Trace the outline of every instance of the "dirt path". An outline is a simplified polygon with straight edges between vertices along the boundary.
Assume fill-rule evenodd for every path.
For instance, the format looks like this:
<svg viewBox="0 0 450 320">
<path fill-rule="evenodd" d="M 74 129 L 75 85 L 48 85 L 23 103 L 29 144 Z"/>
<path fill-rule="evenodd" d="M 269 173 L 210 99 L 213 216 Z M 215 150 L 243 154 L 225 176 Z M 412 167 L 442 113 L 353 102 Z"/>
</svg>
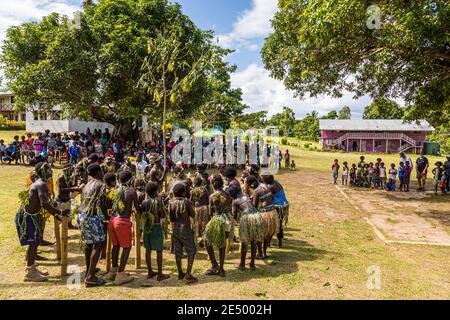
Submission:
<svg viewBox="0 0 450 320">
<path fill-rule="evenodd" d="M 384 235 L 388 240 L 399 241 L 404 241 L 424 243 L 432 243 L 450 246 L 450 197 L 436 196 L 432 193 L 420 193 L 413 190 L 409 193 L 395 192 L 389 193 L 385 191 L 356 189 L 352 188 L 344 188 L 340 187 L 351 199 L 357 206 L 367 213 L 369 219 Z"/>
</svg>

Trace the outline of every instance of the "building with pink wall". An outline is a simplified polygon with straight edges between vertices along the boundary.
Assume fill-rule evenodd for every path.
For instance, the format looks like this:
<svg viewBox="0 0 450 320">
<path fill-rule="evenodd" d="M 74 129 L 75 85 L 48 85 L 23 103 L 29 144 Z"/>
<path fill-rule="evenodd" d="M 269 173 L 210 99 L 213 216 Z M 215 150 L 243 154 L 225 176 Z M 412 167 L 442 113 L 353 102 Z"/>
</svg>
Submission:
<svg viewBox="0 0 450 320">
<path fill-rule="evenodd" d="M 402 120 L 320 120 L 320 124 L 321 138 L 320 142 L 324 150 L 329 150 L 334 149 L 348 152 L 371 153 L 397 153 L 401 152 L 414 153 L 420 153 L 423 149 L 427 134 L 435 130 L 427 121 L 423 120 L 416 122 L 409 123 Z"/>
</svg>

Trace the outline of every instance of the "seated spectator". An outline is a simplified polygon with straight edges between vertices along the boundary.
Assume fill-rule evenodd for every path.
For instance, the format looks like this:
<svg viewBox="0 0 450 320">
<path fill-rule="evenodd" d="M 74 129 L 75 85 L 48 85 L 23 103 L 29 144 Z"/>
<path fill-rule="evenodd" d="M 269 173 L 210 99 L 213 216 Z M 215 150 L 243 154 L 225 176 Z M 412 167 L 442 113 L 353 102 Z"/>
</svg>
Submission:
<svg viewBox="0 0 450 320">
<path fill-rule="evenodd" d="M 16 166 L 17 165 L 20 158 L 20 151 L 15 147 L 14 143 L 10 143 L 8 147 L 5 149 L 3 157 L 3 162 L 8 162 L 6 163 L 11 164 L 12 161 L 15 161 Z"/>
</svg>

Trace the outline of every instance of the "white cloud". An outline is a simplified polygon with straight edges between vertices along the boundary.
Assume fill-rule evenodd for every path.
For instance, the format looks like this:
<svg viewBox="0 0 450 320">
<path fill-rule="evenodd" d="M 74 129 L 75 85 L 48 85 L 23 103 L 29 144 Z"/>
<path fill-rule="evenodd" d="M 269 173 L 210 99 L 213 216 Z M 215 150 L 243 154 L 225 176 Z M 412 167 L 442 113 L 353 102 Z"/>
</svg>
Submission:
<svg viewBox="0 0 450 320">
<path fill-rule="evenodd" d="M 271 22 L 270 21 L 273 17 L 277 9 L 278 0 L 253 0 L 252 8 L 244 11 L 234 24 L 232 32 L 228 34 L 218 36 L 219 42 L 222 46 L 233 49 L 244 47 L 252 51 L 257 50 L 259 47 L 250 41 L 256 38 L 264 38 L 272 32 Z"/>
<path fill-rule="evenodd" d="M 68 0 L 1 0 L 0 11 L 0 41 L 4 40 L 6 36 L 6 32 L 9 27 L 13 25 L 17 25 L 24 22 L 31 21 L 38 21 L 44 16 L 52 12 L 56 12 L 67 15 L 72 16 L 74 12 L 80 9 L 79 7 L 74 5 Z M 81 2 L 76 1 L 76 2 L 81 4 Z"/>
<path fill-rule="evenodd" d="M 250 64 L 247 68 L 232 75 L 232 86 L 236 88 L 241 88 L 243 92 L 243 102 L 251 107 L 248 112 L 264 111 L 269 111 L 269 116 L 281 112 L 284 106 L 290 106 L 296 113 L 297 117 L 302 117 L 313 110 L 317 111 L 322 115 L 334 109 L 338 110 L 347 104 L 352 110 L 353 118 L 361 118 L 363 109 L 367 105 L 372 101 L 368 96 L 354 101 L 352 93 L 346 92 L 342 98 L 337 99 L 326 96 L 322 96 L 315 98 L 307 98 L 303 100 L 294 97 L 293 92 L 287 90 L 281 81 L 271 78 L 269 72 L 262 67 L 255 64 Z"/>
</svg>

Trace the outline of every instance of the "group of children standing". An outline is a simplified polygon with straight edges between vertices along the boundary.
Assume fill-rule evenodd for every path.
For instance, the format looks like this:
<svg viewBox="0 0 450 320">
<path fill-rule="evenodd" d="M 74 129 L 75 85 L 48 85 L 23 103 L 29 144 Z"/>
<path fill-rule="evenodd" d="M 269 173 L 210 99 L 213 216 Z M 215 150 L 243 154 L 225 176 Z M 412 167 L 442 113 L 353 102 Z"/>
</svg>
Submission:
<svg viewBox="0 0 450 320">
<path fill-rule="evenodd" d="M 411 159 L 402 153 L 398 168 L 393 162 L 388 168 L 380 157 L 374 162 L 366 163 L 364 156 L 361 156 L 358 164 L 353 164 L 350 168 L 348 162 L 343 162 L 342 171 L 342 185 L 346 186 L 350 184 L 352 186 L 370 188 L 391 191 L 410 192 L 410 184 L 413 167 Z M 433 170 L 435 193 L 440 189 L 444 195 L 448 190 L 448 185 L 450 166 L 447 168 L 443 162 L 437 161 Z M 426 178 L 428 169 L 428 160 L 422 155 L 417 161 L 417 178 L 419 182 L 419 187 L 418 191 L 424 191 Z M 332 165 L 332 172 L 334 184 L 338 184 L 339 173 L 341 166 L 338 159 L 335 159 Z"/>
</svg>

